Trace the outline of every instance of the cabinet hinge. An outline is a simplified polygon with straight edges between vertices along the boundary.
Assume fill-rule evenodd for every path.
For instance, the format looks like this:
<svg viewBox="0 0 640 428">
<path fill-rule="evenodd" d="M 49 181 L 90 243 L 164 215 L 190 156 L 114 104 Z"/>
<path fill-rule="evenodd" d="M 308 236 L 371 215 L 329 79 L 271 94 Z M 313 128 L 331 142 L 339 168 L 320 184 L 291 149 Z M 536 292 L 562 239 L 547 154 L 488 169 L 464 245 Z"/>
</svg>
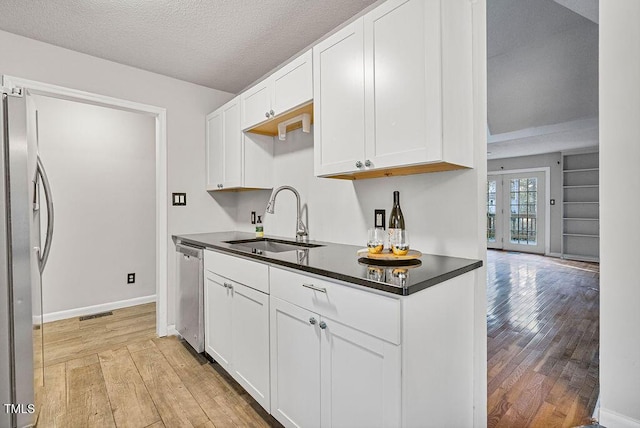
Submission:
<svg viewBox="0 0 640 428">
<path fill-rule="evenodd" d="M 23 96 L 23 88 L 19 87 L 4 87 L 4 85 L 1 89 L 4 94 L 5 92 L 8 96 L 21 97 Z"/>
</svg>

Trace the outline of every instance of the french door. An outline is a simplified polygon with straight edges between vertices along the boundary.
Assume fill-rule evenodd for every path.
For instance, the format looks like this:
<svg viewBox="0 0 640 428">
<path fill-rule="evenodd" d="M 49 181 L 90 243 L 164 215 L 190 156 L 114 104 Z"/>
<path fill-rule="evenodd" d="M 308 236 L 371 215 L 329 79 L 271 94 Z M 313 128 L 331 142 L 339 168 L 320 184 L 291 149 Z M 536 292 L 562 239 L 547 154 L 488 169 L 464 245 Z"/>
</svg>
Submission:
<svg viewBox="0 0 640 428">
<path fill-rule="evenodd" d="M 545 254 L 545 177 L 544 172 L 531 172 L 527 173 L 488 175 L 487 186 L 487 247 L 492 248 Z"/>
</svg>

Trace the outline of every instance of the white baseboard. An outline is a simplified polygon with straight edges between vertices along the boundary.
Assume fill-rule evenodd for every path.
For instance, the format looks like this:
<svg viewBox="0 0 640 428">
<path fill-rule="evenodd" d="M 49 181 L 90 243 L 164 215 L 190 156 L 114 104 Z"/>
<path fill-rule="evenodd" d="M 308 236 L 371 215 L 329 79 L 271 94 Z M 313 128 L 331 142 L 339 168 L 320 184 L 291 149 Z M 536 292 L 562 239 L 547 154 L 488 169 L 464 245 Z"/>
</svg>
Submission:
<svg viewBox="0 0 640 428">
<path fill-rule="evenodd" d="M 170 336 L 176 336 L 181 337 L 181 336 L 175 327 L 175 324 L 173 324 L 167 326 L 167 335 Z"/>
<path fill-rule="evenodd" d="M 561 258 L 561 253 L 560 253 L 551 252 L 546 255 L 550 257 Z"/>
<path fill-rule="evenodd" d="M 607 409 L 600 407 L 599 417 L 599 423 L 605 427 L 614 428 L 640 428 L 640 420 L 633 419 L 629 417 Z"/>
<path fill-rule="evenodd" d="M 90 306 L 43 314 L 43 322 L 51 322 L 76 317 L 95 314 L 97 313 L 143 304 L 157 301 L 156 300 L 156 294 L 152 295 L 135 298 L 113 302 Z"/>
</svg>

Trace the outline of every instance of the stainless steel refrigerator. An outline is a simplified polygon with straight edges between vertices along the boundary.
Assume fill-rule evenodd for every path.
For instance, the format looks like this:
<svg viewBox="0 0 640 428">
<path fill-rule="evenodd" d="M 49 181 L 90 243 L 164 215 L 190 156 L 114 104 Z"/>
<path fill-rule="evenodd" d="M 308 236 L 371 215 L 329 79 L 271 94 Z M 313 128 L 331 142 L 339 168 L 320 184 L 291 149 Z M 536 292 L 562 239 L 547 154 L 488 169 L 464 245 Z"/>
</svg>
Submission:
<svg viewBox="0 0 640 428">
<path fill-rule="evenodd" d="M 26 427 L 32 425 L 35 410 L 34 395 L 34 339 L 42 330 L 41 273 L 46 263 L 51 247 L 53 228 L 53 209 L 49 184 L 37 152 L 37 111 L 26 106 L 31 102 L 27 93 L 23 89 L 1 87 L 0 120 L 1 143 L 0 154 L 0 428 Z M 41 205 L 46 206 L 46 225 L 41 236 Z M 36 367 L 42 370 L 42 358 L 38 355 Z M 40 193 L 44 196 L 41 204 Z"/>
</svg>

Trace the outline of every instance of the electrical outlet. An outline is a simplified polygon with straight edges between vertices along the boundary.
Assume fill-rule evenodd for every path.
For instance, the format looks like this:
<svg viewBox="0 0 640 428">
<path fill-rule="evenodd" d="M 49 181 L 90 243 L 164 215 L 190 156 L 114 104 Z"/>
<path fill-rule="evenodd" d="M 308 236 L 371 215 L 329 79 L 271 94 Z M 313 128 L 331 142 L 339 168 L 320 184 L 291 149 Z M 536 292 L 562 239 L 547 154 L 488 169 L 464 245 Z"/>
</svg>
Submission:
<svg viewBox="0 0 640 428">
<path fill-rule="evenodd" d="M 255 211 L 251 211 L 251 217 L 250 215 L 251 223 L 252 224 L 256 224 L 256 213 Z"/>
<path fill-rule="evenodd" d="M 127 284 L 131 284 L 135 283 L 135 273 L 128 273 L 127 276 Z"/>
<path fill-rule="evenodd" d="M 374 227 L 378 228 L 382 228 L 385 229 L 385 221 L 386 211 L 383 209 L 375 209 L 374 212 Z"/>
</svg>

